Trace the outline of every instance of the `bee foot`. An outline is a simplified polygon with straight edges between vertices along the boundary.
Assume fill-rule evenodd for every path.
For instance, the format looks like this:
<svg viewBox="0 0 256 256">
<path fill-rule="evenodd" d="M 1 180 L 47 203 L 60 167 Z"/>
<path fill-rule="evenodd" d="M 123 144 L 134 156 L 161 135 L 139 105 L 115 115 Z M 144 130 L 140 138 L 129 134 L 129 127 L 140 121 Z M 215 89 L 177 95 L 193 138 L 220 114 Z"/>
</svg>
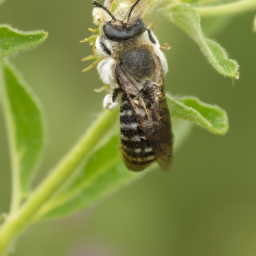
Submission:
<svg viewBox="0 0 256 256">
<path fill-rule="evenodd" d="M 113 102 L 113 95 L 111 94 L 107 94 L 104 99 L 103 102 L 103 107 L 108 110 L 113 110 L 119 106 L 119 102 L 117 101 Z"/>
</svg>

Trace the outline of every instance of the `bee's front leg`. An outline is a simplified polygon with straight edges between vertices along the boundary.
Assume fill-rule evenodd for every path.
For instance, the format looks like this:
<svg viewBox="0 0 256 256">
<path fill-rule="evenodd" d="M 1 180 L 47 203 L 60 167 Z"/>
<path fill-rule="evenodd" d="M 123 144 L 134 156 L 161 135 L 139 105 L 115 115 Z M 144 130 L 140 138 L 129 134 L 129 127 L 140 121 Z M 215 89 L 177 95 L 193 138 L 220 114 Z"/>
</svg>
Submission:
<svg viewBox="0 0 256 256">
<path fill-rule="evenodd" d="M 111 111 L 117 108 L 120 104 L 120 90 L 119 88 L 115 88 L 115 89 L 105 96 L 105 97 L 103 101 L 103 107 L 108 110 L 112 110 Z"/>
</svg>

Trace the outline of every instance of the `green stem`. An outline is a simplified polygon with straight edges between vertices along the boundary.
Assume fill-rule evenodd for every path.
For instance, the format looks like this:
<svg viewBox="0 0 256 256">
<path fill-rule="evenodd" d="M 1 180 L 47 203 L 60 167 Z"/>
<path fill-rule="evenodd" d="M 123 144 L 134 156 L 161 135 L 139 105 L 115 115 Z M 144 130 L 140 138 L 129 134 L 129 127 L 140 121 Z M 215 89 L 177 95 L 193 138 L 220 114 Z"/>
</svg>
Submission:
<svg viewBox="0 0 256 256">
<path fill-rule="evenodd" d="M 216 6 L 200 7 L 195 8 L 196 10 L 199 14 L 201 18 L 207 18 L 221 16 L 232 15 L 239 14 L 244 12 L 256 10 L 256 0 L 241 0 L 243 1 L 239 1 L 227 4 L 220 5 Z"/>
<path fill-rule="evenodd" d="M 8 137 L 9 150 L 11 158 L 12 183 L 12 197 L 11 201 L 10 210 L 11 213 L 15 212 L 18 208 L 20 203 L 21 195 L 20 191 L 19 174 L 20 170 L 19 169 L 19 157 L 16 143 L 15 132 L 15 127 L 14 122 L 12 116 L 10 103 L 9 103 L 6 89 L 5 82 L 3 78 L 4 76 L 4 72 L 2 62 L 0 64 L 0 93 L 3 110 L 3 114 L 5 119 L 6 129 L 7 130 Z"/>
<path fill-rule="evenodd" d="M 76 195 L 81 191 L 93 185 L 92 184 L 100 177 L 98 176 L 103 176 L 110 168 L 114 166 L 120 158 L 120 157 L 121 156 L 117 155 L 115 157 L 111 158 L 108 162 L 104 163 L 104 166 L 96 172 L 90 175 L 81 183 L 77 187 L 73 188 L 65 193 L 64 193 L 59 196 L 55 198 L 54 198 L 43 207 L 41 209 L 36 215 L 34 220 L 32 222 L 36 222 L 41 219 L 44 215 L 48 213 L 55 208 L 60 206 L 64 204 L 74 197 Z"/>
<path fill-rule="evenodd" d="M 117 110 L 113 112 L 106 111 L 100 116 L 82 138 L 66 156 L 60 162 L 46 179 L 42 183 L 19 210 L 11 214 L 1 228 L 0 233 L 0 255 L 3 255 L 9 244 L 17 234 L 29 225 L 34 216 L 49 199 L 63 184 L 70 176 L 73 171 L 90 153 L 100 139 L 113 125 L 119 112 Z"/>
</svg>

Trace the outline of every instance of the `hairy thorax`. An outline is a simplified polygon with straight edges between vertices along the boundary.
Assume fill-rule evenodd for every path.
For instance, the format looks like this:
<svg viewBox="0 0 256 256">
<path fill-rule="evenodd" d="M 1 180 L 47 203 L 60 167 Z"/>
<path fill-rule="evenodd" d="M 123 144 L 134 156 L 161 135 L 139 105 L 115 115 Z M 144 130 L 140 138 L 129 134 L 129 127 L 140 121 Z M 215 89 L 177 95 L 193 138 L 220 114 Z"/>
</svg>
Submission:
<svg viewBox="0 0 256 256">
<path fill-rule="evenodd" d="M 123 42 L 110 41 L 106 36 L 103 35 L 97 38 L 96 45 L 96 53 L 104 58 L 98 65 L 97 69 L 104 84 L 108 85 L 109 91 L 103 102 L 104 108 L 112 110 L 119 105 L 119 96 L 114 103 L 112 95 L 119 86 L 117 82 L 115 69 L 119 64 L 132 81 L 136 82 L 140 89 L 143 89 L 144 85 L 160 72 L 160 76 L 168 71 L 167 63 L 165 57 L 161 51 L 159 43 L 152 31 L 147 30 L 139 37 Z"/>
<path fill-rule="evenodd" d="M 143 46 L 135 47 L 131 47 L 122 52 L 119 56 L 119 61 L 122 66 L 123 66 L 124 70 L 128 72 L 135 79 L 139 81 L 149 78 L 154 74 L 156 66 L 155 63 L 152 53 L 148 47 L 141 45 Z"/>
</svg>

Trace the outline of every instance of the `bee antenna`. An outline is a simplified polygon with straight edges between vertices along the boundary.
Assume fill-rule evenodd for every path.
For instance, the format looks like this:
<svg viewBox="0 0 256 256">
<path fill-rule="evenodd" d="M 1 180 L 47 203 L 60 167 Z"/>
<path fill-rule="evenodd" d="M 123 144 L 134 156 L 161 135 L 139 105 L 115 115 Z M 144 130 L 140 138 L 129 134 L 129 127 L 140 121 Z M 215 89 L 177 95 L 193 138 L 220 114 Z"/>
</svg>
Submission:
<svg viewBox="0 0 256 256">
<path fill-rule="evenodd" d="M 93 2 L 91 3 L 97 7 L 101 8 L 105 11 L 111 16 L 113 20 L 116 20 L 115 16 L 105 7 L 95 1 L 91 1 Z"/>
<path fill-rule="evenodd" d="M 131 8 L 127 14 L 124 20 L 125 20 L 127 16 L 127 20 L 128 22 L 130 17 L 132 13 L 132 12 L 135 7 L 140 1 L 141 0 L 137 0 L 132 6 Z"/>
</svg>

